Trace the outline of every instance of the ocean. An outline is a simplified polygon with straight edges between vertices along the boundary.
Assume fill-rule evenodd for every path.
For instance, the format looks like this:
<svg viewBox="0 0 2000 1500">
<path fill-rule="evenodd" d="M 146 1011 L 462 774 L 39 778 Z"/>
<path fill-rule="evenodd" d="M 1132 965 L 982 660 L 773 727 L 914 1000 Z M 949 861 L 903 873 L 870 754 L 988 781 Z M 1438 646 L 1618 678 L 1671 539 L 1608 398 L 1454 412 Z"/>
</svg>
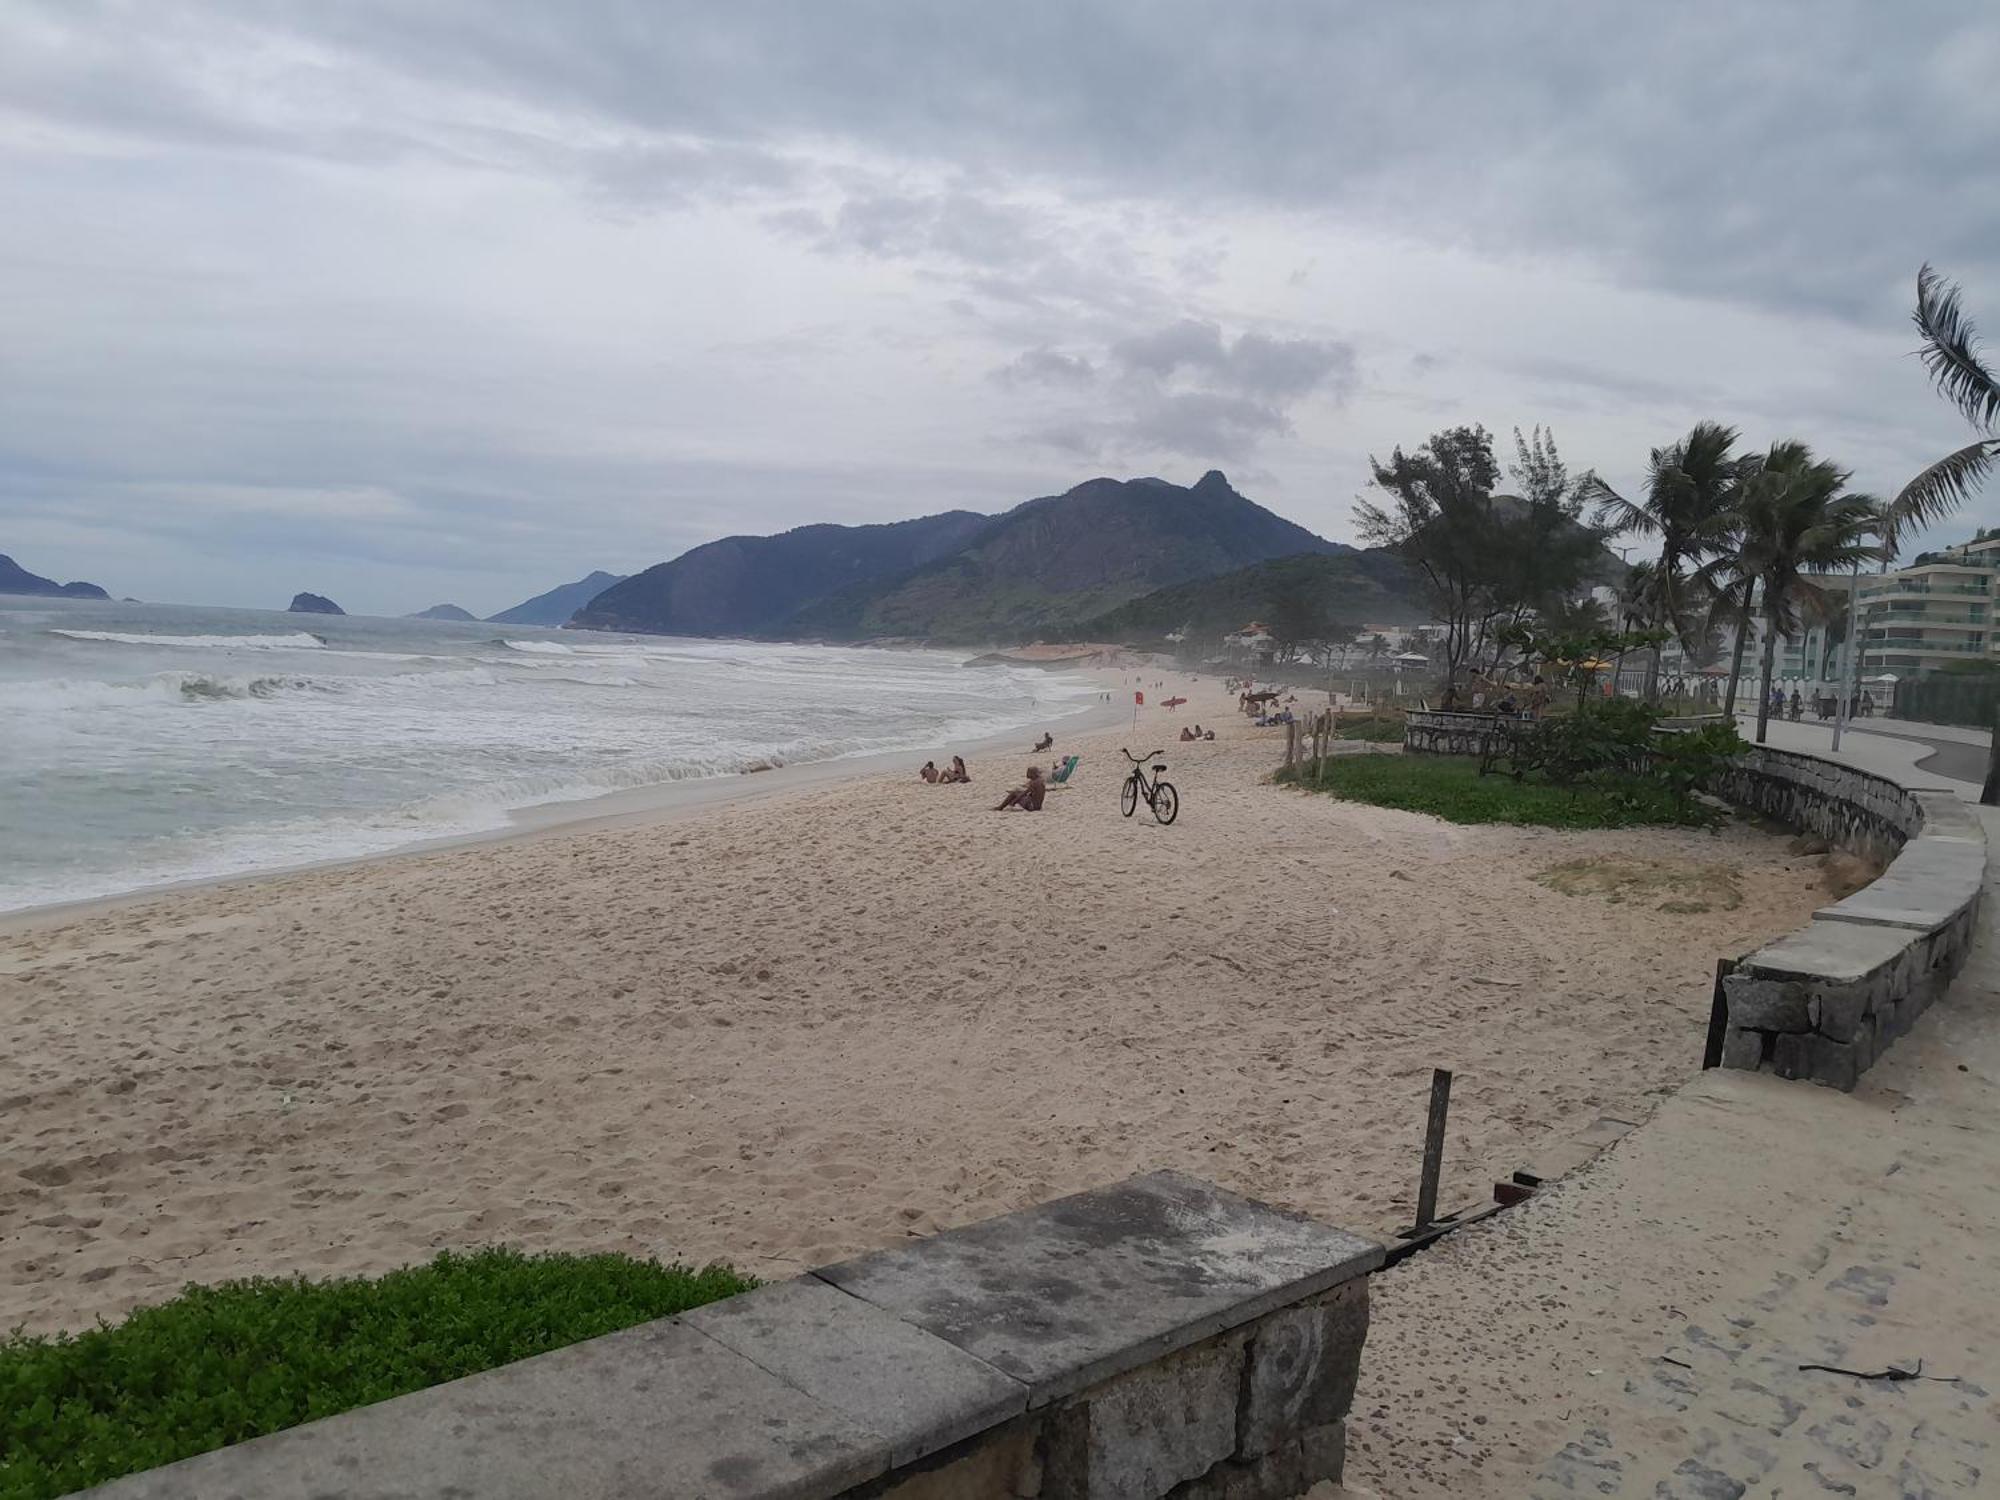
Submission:
<svg viewBox="0 0 2000 1500">
<path fill-rule="evenodd" d="M 905 750 L 927 756 L 1086 708 L 1101 690 L 1093 680 L 1025 668 L 964 666 L 964 655 L 617 635 L 506 626 L 0 596 L 0 912 L 180 882 L 381 852 L 433 838 L 504 830 L 520 808 L 771 766 Z"/>
</svg>

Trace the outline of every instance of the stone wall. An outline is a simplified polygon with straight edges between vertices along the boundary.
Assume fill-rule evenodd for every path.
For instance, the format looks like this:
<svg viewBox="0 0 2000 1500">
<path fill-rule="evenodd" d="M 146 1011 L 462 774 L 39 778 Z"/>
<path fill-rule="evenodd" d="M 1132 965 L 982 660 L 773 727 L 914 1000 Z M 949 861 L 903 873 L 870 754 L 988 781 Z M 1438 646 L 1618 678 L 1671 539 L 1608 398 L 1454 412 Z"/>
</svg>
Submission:
<svg viewBox="0 0 2000 1500">
<path fill-rule="evenodd" d="M 1804 754 L 1756 746 L 1713 782 L 1716 794 L 1817 834 L 1835 846 L 1890 863 L 1870 886 L 1816 912 L 1807 927 L 1735 961 L 1721 981 L 1726 1013 L 1721 1066 L 1764 1071 L 1848 1089 L 1937 996 L 1964 963 L 1983 886 L 1987 851 L 1983 831 L 1972 813 L 1948 793 L 1912 790 L 1892 780 Z"/>
<path fill-rule="evenodd" d="M 1511 737 L 1532 727 L 1532 721 L 1516 717 L 1482 713 L 1427 711 L 1412 711 L 1406 714 L 1404 748 L 1407 753 L 1476 756 L 1484 754 L 1488 742 L 1497 736 Z"/>
<path fill-rule="evenodd" d="M 475 1495 L 484 1500 L 628 1500 L 639 1495 L 969 1500 L 1289 1500 L 1322 1479 L 1338 1481 L 1368 1315 L 1367 1277 L 1383 1260 L 1378 1243 L 1260 1205 L 1176 1173 L 1161 1172 L 842 1263 L 694 1311 L 131 1477 L 89 1492 L 103 1500 L 432 1500 Z"/>
</svg>

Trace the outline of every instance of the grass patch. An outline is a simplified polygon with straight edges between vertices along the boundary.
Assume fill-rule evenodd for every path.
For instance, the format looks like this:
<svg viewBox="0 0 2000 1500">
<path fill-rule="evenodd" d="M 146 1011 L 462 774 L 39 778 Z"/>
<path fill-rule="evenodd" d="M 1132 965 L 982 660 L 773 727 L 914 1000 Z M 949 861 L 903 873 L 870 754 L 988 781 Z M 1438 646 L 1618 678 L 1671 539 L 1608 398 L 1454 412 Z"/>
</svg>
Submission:
<svg viewBox="0 0 2000 1500">
<path fill-rule="evenodd" d="M 1327 757 L 1323 768 L 1313 761 L 1279 772 L 1277 780 L 1354 801 L 1432 815 L 1459 824 L 1501 824 L 1582 829 L 1661 825 L 1707 826 L 1715 815 L 1699 803 L 1683 809 L 1666 789 L 1640 782 L 1613 785 L 1585 784 L 1566 789 L 1532 779 L 1517 782 L 1503 773 L 1481 777 L 1476 758 L 1424 755 L 1361 755 Z"/>
<path fill-rule="evenodd" d="M 695 1269 L 615 1255 L 534 1255 L 491 1249 L 437 1259 L 376 1278 L 245 1280 L 198 1288 L 85 1333 L 44 1338 L 17 1334 L 0 1341 L 0 1500 L 40 1500 L 510 1362 L 729 1296 L 755 1284 L 724 1266 Z"/>
<path fill-rule="evenodd" d="M 1665 913 L 1689 914 L 1738 909 L 1743 899 L 1737 867 L 1725 864 L 1604 856 L 1563 862 L 1538 873 L 1533 879 L 1548 888 L 1571 895 L 1598 895 L 1611 904 L 1636 904 Z"/>
</svg>

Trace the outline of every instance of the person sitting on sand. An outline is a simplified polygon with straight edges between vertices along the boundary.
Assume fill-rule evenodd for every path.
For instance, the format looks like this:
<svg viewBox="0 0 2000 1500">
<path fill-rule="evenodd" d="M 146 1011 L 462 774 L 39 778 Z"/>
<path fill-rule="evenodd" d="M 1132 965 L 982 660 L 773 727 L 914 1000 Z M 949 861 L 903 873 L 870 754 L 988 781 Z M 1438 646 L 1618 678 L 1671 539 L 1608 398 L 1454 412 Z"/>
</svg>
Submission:
<svg viewBox="0 0 2000 1500">
<path fill-rule="evenodd" d="M 919 772 L 921 778 L 926 782 L 932 784 L 937 784 L 941 778 L 941 774 L 933 761 L 927 761 Z"/>
<path fill-rule="evenodd" d="M 1038 811 L 1042 809 L 1046 792 L 1046 786 L 1039 766 L 1031 765 L 1026 769 L 1026 784 L 1014 789 L 995 807 L 995 811 L 1014 809 L 1029 811 Z"/>
<path fill-rule="evenodd" d="M 1214 741 L 1216 737 L 1215 732 L 1212 728 L 1205 731 L 1201 737 L 1206 741 Z"/>
<path fill-rule="evenodd" d="M 1052 734 L 1045 731 L 1043 738 L 1032 747 L 1032 753 L 1042 753 L 1051 748 L 1054 742 Z"/>
<path fill-rule="evenodd" d="M 969 783 L 971 779 L 961 756 L 953 755 L 951 769 L 945 775 L 944 779 L 954 783 Z"/>
<path fill-rule="evenodd" d="M 1192 728 L 1184 726 L 1180 732 L 1179 737 L 1180 741 L 1185 742 L 1193 740 L 1198 737 Z"/>
</svg>

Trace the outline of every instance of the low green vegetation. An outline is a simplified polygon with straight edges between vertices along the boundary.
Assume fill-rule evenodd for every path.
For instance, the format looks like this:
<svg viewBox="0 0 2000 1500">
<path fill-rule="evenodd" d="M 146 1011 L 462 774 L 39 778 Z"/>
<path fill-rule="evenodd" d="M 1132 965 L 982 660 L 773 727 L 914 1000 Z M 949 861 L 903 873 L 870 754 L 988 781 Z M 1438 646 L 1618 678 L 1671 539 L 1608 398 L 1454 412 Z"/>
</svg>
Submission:
<svg viewBox="0 0 2000 1500">
<path fill-rule="evenodd" d="M 1612 828 L 1658 824 L 1704 824 L 1710 816 L 1704 808 L 1684 809 L 1666 789 L 1637 782 L 1631 785 L 1561 787 L 1542 781 L 1481 774 L 1479 760 L 1467 757 L 1416 755 L 1346 755 L 1305 762 L 1277 773 L 1280 781 L 1349 800 L 1431 815 L 1460 824 L 1506 824 L 1576 829 Z"/>
<path fill-rule="evenodd" d="M 1492 738 L 1483 758 L 1418 755 L 1329 757 L 1280 772 L 1279 780 L 1359 801 L 1430 814 L 1458 823 L 1501 823 L 1569 828 L 1610 828 L 1653 824 L 1712 825 L 1719 815 L 1716 807 L 1697 798 L 1697 789 L 1745 746 L 1732 724 L 1719 723 L 1688 731 L 1660 732 L 1661 709 L 1632 700 L 1616 699 L 1555 715 Z"/>
<path fill-rule="evenodd" d="M 79 1335 L 0 1339 L 0 1500 L 39 1500 L 470 1374 L 733 1295 L 755 1283 L 723 1266 L 696 1269 L 615 1255 L 530 1255 L 493 1249 L 438 1258 L 376 1278 L 247 1280 L 200 1288 Z"/>
</svg>

